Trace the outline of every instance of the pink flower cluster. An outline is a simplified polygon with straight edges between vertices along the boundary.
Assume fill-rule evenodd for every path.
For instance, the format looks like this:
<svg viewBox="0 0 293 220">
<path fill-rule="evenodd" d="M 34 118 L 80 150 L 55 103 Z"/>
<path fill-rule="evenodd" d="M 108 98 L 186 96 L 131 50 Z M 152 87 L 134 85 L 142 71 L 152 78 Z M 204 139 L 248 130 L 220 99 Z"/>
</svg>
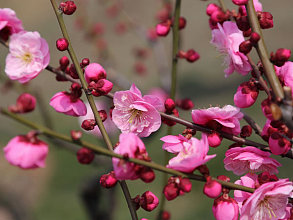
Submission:
<svg viewBox="0 0 293 220">
<path fill-rule="evenodd" d="M 235 71 L 243 75 L 247 75 L 252 69 L 249 63 L 247 57 L 243 53 L 239 52 L 239 45 L 245 40 L 241 31 L 237 27 L 236 23 L 230 21 L 226 21 L 222 25 L 218 24 L 218 29 L 212 30 L 212 38 L 211 43 L 216 46 L 220 53 L 226 54 L 225 63 L 229 66 L 225 70 L 225 77 L 227 77 Z"/>
<path fill-rule="evenodd" d="M 112 120 L 120 130 L 124 133 L 134 133 L 141 137 L 147 137 L 153 132 L 157 131 L 161 125 L 161 117 L 159 111 L 163 110 L 164 107 L 160 99 L 157 97 L 149 95 L 142 96 L 140 90 L 133 84 L 129 90 L 125 91 L 120 91 L 115 93 L 113 101 L 115 106 L 112 113 Z"/>
</svg>

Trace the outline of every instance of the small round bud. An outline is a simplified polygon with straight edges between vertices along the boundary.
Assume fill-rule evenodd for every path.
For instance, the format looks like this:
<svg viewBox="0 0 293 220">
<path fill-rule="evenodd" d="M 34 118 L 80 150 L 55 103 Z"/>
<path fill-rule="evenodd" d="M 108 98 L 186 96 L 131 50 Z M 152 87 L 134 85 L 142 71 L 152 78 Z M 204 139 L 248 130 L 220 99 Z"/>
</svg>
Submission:
<svg viewBox="0 0 293 220">
<path fill-rule="evenodd" d="M 76 6 L 74 2 L 75 1 L 67 1 L 65 2 L 61 2 L 59 6 L 59 8 L 64 14 L 68 15 L 72 15 L 76 10 Z"/>
<path fill-rule="evenodd" d="M 63 56 L 63 57 L 59 59 L 59 62 L 61 70 L 63 70 L 64 71 L 69 64 L 70 61 L 69 60 L 67 56 Z"/>
<path fill-rule="evenodd" d="M 100 185 L 105 188 L 111 188 L 115 186 L 118 180 L 116 179 L 114 171 L 111 171 L 110 173 L 102 175 L 99 182 L 100 182 Z"/>
<path fill-rule="evenodd" d="M 10 106 L 9 105 L 9 109 L 11 112 L 18 113 L 26 113 L 30 112 L 34 110 L 36 105 L 36 98 L 30 94 L 28 93 L 23 93 L 17 98 L 16 105 Z"/>
<path fill-rule="evenodd" d="M 178 195 L 179 197 L 179 189 L 175 183 L 169 183 L 171 184 L 167 184 L 164 188 L 163 192 L 167 200 L 169 201 L 175 199 Z"/>
<path fill-rule="evenodd" d="M 189 179 L 187 178 L 182 178 L 180 181 L 179 186 L 180 190 L 184 191 L 185 192 L 190 192 L 192 188 L 192 185 Z"/>
<path fill-rule="evenodd" d="M 161 220 L 170 220 L 171 216 L 169 212 L 165 211 L 164 210 L 161 214 Z"/>
<path fill-rule="evenodd" d="M 273 23 L 273 15 L 272 17 L 271 13 L 267 12 L 257 12 L 258 17 L 260 25 L 262 29 L 268 29 L 273 27 L 274 26 Z"/>
<path fill-rule="evenodd" d="M 260 35 L 258 33 L 254 32 L 252 33 L 251 34 L 250 39 L 249 39 L 252 44 L 254 45 L 258 44 L 257 43 L 260 39 Z"/>
<path fill-rule="evenodd" d="M 139 203 L 141 207 L 145 210 L 150 212 L 151 211 L 153 210 L 158 206 L 159 202 L 158 198 L 150 191 L 146 191 L 140 198 L 140 203 Z"/>
<path fill-rule="evenodd" d="M 143 167 L 143 168 L 140 172 L 140 179 L 145 182 L 148 183 L 152 182 L 155 178 L 155 174 L 153 170 L 152 169 L 147 167 Z"/>
<path fill-rule="evenodd" d="M 180 17 L 179 20 L 179 30 L 184 29 L 186 25 L 186 19 L 184 17 Z"/>
<path fill-rule="evenodd" d="M 79 149 L 77 153 L 77 158 L 79 162 L 79 163 L 84 164 L 90 164 L 93 160 L 95 156 L 94 152 L 91 150 L 87 148 L 83 147 Z"/>
<path fill-rule="evenodd" d="M 252 45 L 250 41 L 248 40 L 246 40 L 242 42 L 239 46 L 239 51 L 244 54 L 248 54 L 251 50 L 252 49 Z"/>
<path fill-rule="evenodd" d="M 200 56 L 195 50 L 191 49 L 187 51 L 186 54 L 186 60 L 189 62 L 193 62 L 197 61 L 200 57 Z"/>
<path fill-rule="evenodd" d="M 67 39 L 63 38 L 59 38 L 56 42 L 56 46 L 59 51 L 64 51 L 68 49 L 68 47 L 69 43 L 68 43 Z"/>
<path fill-rule="evenodd" d="M 170 98 L 167 98 L 165 101 L 164 105 L 165 105 L 166 112 L 167 112 L 171 113 L 174 109 L 176 105 L 175 106 L 175 102 Z"/>
<path fill-rule="evenodd" d="M 236 19 L 237 28 L 238 26 L 239 30 L 244 31 L 248 31 L 250 28 L 250 26 L 247 16 L 242 16 Z"/>
<path fill-rule="evenodd" d="M 171 21 L 169 20 L 166 21 L 158 24 L 157 24 L 156 28 L 156 32 L 158 36 L 167 36 L 170 30 L 171 25 Z"/>
<path fill-rule="evenodd" d="M 210 147 L 214 147 L 215 148 L 219 146 L 220 145 L 223 138 L 221 136 L 218 132 L 215 131 L 210 134 L 208 134 L 208 143 Z"/>
<path fill-rule="evenodd" d="M 75 67 L 74 64 L 71 64 L 69 68 L 66 69 L 66 73 L 70 75 L 73 79 L 79 79 L 79 76 L 78 75 Z"/>
<path fill-rule="evenodd" d="M 86 119 L 88 120 L 84 120 L 82 123 L 81 127 L 85 130 L 87 131 L 92 130 L 94 129 L 96 125 L 96 121 L 93 119 Z"/>
<path fill-rule="evenodd" d="M 216 198 L 220 195 L 222 191 L 222 187 L 221 184 L 214 180 L 212 180 L 210 176 L 208 178 L 207 176 L 207 181 L 204 186 L 203 191 L 205 195 L 211 198 Z"/>
<path fill-rule="evenodd" d="M 85 58 L 81 60 L 83 61 L 80 63 L 81 64 L 79 65 L 83 68 L 89 65 L 90 64 L 90 60 L 88 58 Z"/>
<path fill-rule="evenodd" d="M 208 16 L 210 16 L 216 11 L 221 10 L 221 8 L 216 4 L 212 3 L 208 5 L 206 9 L 206 12 Z"/>
<path fill-rule="evenodd" d="M 250 125 L 246 125 L 242 127 L 240 135 L 243 139 L 244 138 L 251 136 L 252 132 L 252 127 Z"/>
</svg>

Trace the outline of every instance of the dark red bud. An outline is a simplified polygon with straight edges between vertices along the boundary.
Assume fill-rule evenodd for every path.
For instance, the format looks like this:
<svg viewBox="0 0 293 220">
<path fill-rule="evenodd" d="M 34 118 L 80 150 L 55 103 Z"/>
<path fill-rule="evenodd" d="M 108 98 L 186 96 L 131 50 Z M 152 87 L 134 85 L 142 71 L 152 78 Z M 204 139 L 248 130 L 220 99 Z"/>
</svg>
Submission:
<svg viewBox="0 0 293 220">
<path fill-rule="evenodd" d="M 59 51 L 64 51 L 68 49 L 68 47 L 69 43 L 68 43 L 67 39 L 63 38 L 59 38 L 56 42 L 56 46 Z"/>
<path fill-rule="evenodd" d="M 252 127 L 250 125 L 246 125 L 242 127 L 240 135 L 243 139 L 244 138 L 251 136 L 252 132 Z"/>
<path fill-rule="evenodd" d="M 111 188 L 115 186 L 118 180 L 116 179 L 114 171 L 111 171 L 110 173 L 102 175 L 100 179 L 100 185 L 105 188 Z"/>
<path fill-rule="evenodd" d="M 64 14 L 68 15 L 72 15 L 76 10 L 76 6 L 74 2 L 75 1 L 67 1 L 65 2 L 61 2 L 59 6 L 59 8 Z"/>
<path fill-rule="evenodd" d="M 175 106 L 176 106 L 174 101 L 172 100 L 174 99 L 168 98 L 165 100 L 164 106 L 165 105 L 166 112 L 171 113 L 172 113 L 173 109 L 174 111 Z"/>
<path fill-rule="evenodd" d="M 252 47 L 252 43 L 248 40 L 246 40 L 242 42 L 239 46 L 239 51 L 244 54 L 247 54 L 251 51 Z"/>
<path fill-rule="evenodd" d="M 79 149 L 77 153 L 77 158 L 79 162 L 79 163 L 84 164 L 90 164 L 93 160 L 95 156 L 94 152 L 91 150 L 87 148 L 83 147 Z"/>
<path fill-rule="evenodd" d="M 96 125 L 96 121 L 93 119 L 86 119 L 88 120 L 84 120 L 82 123 L 81 127 L 85 130 L 90 131 L 88 130 L 92 130 L 94 129 Z"/>
<path fill-rule="evenodd" d="M 252 33 L 251 34 L 250 39 L 249 39 L 252 44 L 254 45 L 258 44 L 257 43 L 260 39 L 260 35 L 258 33 L 254 32 Z"/>
</svg>

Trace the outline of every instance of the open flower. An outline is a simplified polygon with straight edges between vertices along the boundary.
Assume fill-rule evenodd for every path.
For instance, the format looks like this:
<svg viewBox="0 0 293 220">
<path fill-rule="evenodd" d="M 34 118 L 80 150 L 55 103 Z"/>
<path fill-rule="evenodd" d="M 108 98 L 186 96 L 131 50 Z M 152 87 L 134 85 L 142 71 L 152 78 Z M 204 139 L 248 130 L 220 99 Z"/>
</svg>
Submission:
<svg viewBox="0 0 293 220">
<path fill-rule="evenodd" d="M 207 137 L 205 134 L 202 134 L 202 138 L 203 139 L 199 140 L 195 138 L 191 138 L 188 142 L 183 142 L 183 147 L 178 153 L 178 155 L 170 160 L 167 166 L 169 168 L 184 172 L 192 172 L 199 166 L 204 164 L 216 156 L 215 154 L 213 155 L 207 155 L 209 148 Z"/>
<path fill-rule="evenodd" d="M 9 53 L 6 58 L 6 62 L 5 71 L 8 77 L 12 80 L 17 80 L 21 83 L 25 83 L 36 77 L 42 70 L 46 68 L 49 63 L 50 59 L 49 47 L 45 39 L 41 38 L 39 32 L 20 32 L 11 36 L 9 44 Z"/>
<path fill-rule="evenodd" d="M 171 153 L 177 153 L 181 151 L 184 147 L 183 144 L 184 142 L 188 142 L 189 140 L 183 136 L 179 134 L 178 136 L 170 135 L 165 136 L 160 139 L 160 140 L 164 142 L 163 147 L 162 145 L 163 150 L 165 150 Z"/>
<path fill-rule="evenodd" d="M 154 96 L 148 95 L 142 96 L 140 90 L 133 84 L 129 90 L 116 92 L 113 100 L 115 108 L 113 109 L 112 116 L 113 121 L 120 130 L 124 133 L 134 133 L 141 137 L 147 137 L 153 132 L 157 131 L 161 125 L 161 117 L 158 111 L 165 109 L 160 99 Z"/>
<path fill-rule="evenodd" d="M 266 171 L 270 173 L 270 174 L 277 173 L 278 173 L 278 170 L 276 169 L 282 165 L 279 162 L 272 158 L 270 158 L 270 154 L 269 152 L 265 152 L 254 147 L 248 146 L 243 148 L 241 147 L 237 147 L 229 149 L 225 154 L 226 158 L 224 159 L 225 169 L 229 171 L 233 171 L 233 173 L 237 175 L 241 175 L 248 172 L 261 172 Z"/>
<path fill-rule="evenodd" d="M 286 207 L 288 203 L 288 197 L 291 195 L 293 188 L 292 182 L 287 179 L 281 179 L 274 182 L 268 182 L 263 184 L 258 188 L 254 192 L 244 203 L 241 210 L 240 220 L 274 220 L 283 219 L 286 215 Z"/>
<path fill-rule="evenodd" d="M 30 132 L 28 135 L 17 136 L 10 140 L 8 144 L 6 145 L 4 149 L 5 157 L 9 163 L 15 166 L 17 166 L 23 169 L 31 169 L 41 167 L 45 167 L 45 160 L 47 156 L 48 152 L 48 145 L 44 142 L 40 140 L 35 137 L 29 136 Z"/>
<path fill-rule="evenodd" d="M 197 124 L 204 125 L 211 128 L 212 129 L 219 129 L 226 132 L 232 134 L 237 135 L 241 132 L 239 120 L 243 119 L 243 115 L 240 111 L 240 109 L 230 105 L 227 105 L 222 108 L 218 107 L 212 107 L 207 109 L 203 109 L 193 110 L 192 113 L 192 120 Z"/>
<path fill-rule="evenodd" d="M 235 71 L 243 75 L 247 75 L 252 69 L 249 63 L 247 57 L 243 53 L 239 52 L 239 45 L 245 40 L 241 32 L 238 28 L 235 22 L 227 21 L 222 25 L 218 23 L 218 29 L 212 30 L 212 38 L 211 43 L 215 45 L 220 53 L 226 54 L 225 60 L 225 64 L 226 63 L 228 67 L 224 70 L 225 74 L 225 77 L 227 77 Z"/>
<path fill-rule="evenodd" d="M 22 21 L 19 19 L 17 17 L 15 12 L 9 8 L 0 8 L 0 39 L 1 37 L 4 41 L 8 40 L 9 36 L 12 34 L 14 34 L 24 30 L 22 25 Z"/>
</svg>

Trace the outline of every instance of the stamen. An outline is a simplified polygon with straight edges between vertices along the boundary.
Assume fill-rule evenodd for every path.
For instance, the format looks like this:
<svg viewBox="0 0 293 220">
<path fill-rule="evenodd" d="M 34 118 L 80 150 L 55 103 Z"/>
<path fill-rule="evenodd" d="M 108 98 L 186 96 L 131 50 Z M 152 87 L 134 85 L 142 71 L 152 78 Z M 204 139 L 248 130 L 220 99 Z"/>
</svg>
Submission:
<svg viewBox="0 0 293 220">
<path fill-rule="evenodd" d="M 142 113 L 142 111 L 135 109 L 131 109 L 130 111 L 131 115 L 128 121 L 131 125 L 132 124 L 134 120 L 138 115 L 139 119 Z"/>
</svg>

